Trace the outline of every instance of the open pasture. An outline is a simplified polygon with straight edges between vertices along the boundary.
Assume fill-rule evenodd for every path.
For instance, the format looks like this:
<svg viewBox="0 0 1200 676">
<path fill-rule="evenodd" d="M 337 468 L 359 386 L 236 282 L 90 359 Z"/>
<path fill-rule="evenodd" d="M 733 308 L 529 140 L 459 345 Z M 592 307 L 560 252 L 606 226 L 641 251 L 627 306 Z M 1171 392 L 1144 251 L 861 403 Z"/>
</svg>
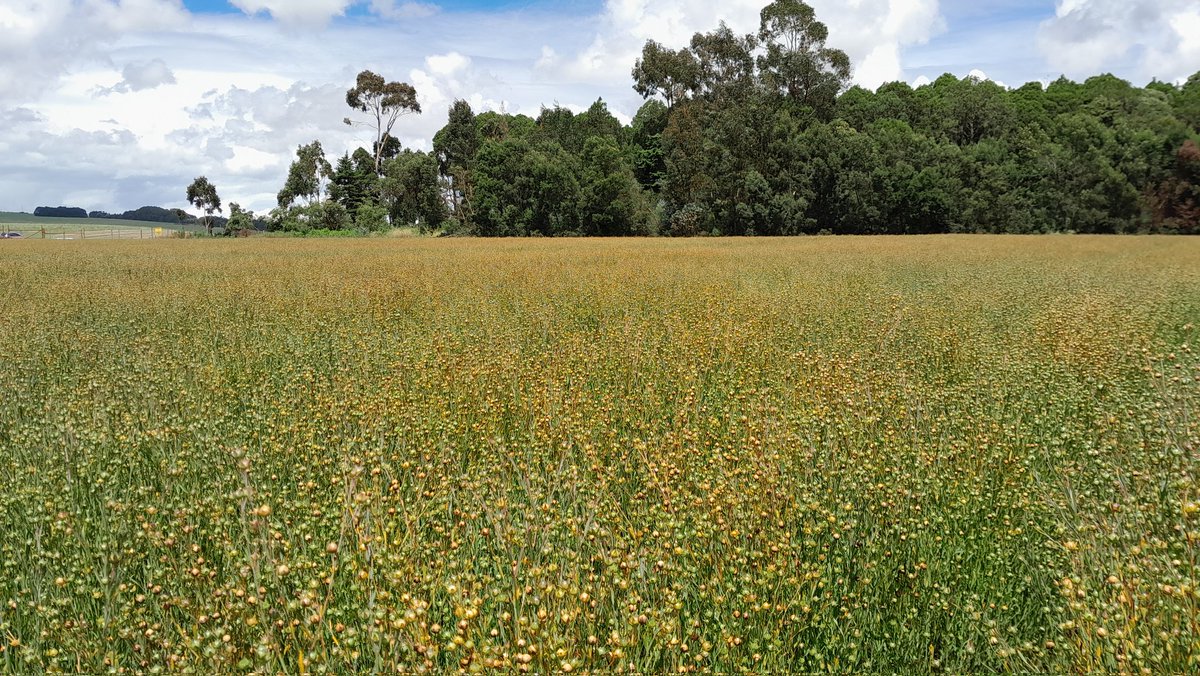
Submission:
<svg viewBox="0 0 1200 676">
<path fill-rule="evenodd" d="M 179 225 L 122 219 L 80 218 L 39 217 L 24 213 L 10 212 L 0 212 L 0 233 L 18 232 L 27 239 L 71 240 L 92 239 L 150 239 L 176 236 L 181 230 Z M 202 227 L 189 226 L 183 229 L 189 231 L 203 231 Z"/>
<path fill-rule="evenodd" d="M 52 217 L 34 216 L 28 213 L 12 212 L 0 212 L 0 230 L 34 231 L 44 228 L 48 230 L 71 229 L 77 230 L 81 228 L 90 229 L 106 229 L 113 228 L 124 229 L 154 227 L 172 227 L 167 224 L 120 219 Z"/>
<path fill-rule="evenodd" d="M 641 241 L 531 240 L 9 242 L 0 259 L 0 670 L 239 672 L 548 671 L 1187 672 L 1200 657 L 1196 556 L 1200 538 L 1200 335 L 1200 239 L 931 237 L 927 238 Z"/>
</svg>

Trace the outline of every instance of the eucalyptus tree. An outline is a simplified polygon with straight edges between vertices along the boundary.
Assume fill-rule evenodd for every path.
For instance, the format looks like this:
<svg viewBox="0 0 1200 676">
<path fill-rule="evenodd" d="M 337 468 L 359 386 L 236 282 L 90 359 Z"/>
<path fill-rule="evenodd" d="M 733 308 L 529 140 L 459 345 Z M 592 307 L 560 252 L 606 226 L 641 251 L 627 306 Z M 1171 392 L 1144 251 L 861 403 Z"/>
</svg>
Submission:
<svg viewBox="0 0 1200 676">
<path fill-rule="evenodd" d="M 215 186 L 204 176 L 196 177 L 186 190 L 186 197 L 188 202 L 205 213 L 205 224 L 208 234 L 212 234 L 212 214 L 220 211 L 222 203 Z"/>
<path fill-rule="evenodd" d="M 455 100 L 448 112 L 448 123 L 434 137 L 433 146 L 440 174 L 446 178 L 453 215 L 461 226 L 469 232 L 473 226 L 474 174 L 476 160 L 483 138 L 476 116 L 466 100 Z"/>
<path fill-rule="evenodd" d="M 696 33 L 689 44 L 698 64 L 697 91 L 710 99 L 740 100 L 753 93 L 756 78 L 754 52 L 757 47 L 756 35 L 738 35 L 722 21 L 717 29 L 709 33 Z"/>
<path fill-rule="evenodd" d="M 298 147 L 296 160 L 291 164 L 284 188 L 278 193 L 277 198 L 280 207 L 289 208 L 298 198 L 304 198 L 309 206 L 322 201 L 325 186 L 334 174 L 333 167 L 326 158 L 320 141 L 313 141 L 312 143 Z"/>
<path fill-rule="evenodd" d="M 375 173 L 381 176 L 383 163 L 393 128 L 399 119 L 405 115 L 422 113 L 415 89 L 412 85 L 402 82 L 389 82 L 384 77 L 369 70 L 364 70 L 358 74 L 355 86 L 347 91 L 346 102 L 348 106 L 366 116 L 364 124 L 375 131 L 375 139 L 372 150 L 375 160 Z M 354 121 L 348 117 L 343 122 L 348 125 L 355 125 Z"/>
<path fill-rule="evenodd" d="M 842 50 L 827 47 L 828 27 L 818 20 L 812 7 L 801 0 L 776 0 L 762 9 L 757 39 L 763 50 L 757 61 L 761 79 L 766 87 L 816 111 L 823 119 L 831 116 L 837 97 L 850 84 L 851 64 L 848 55 Z"/>
<path fill-rule="evenodd" d="M 633 88 L 644 98 L 661 97 L 669 109 L 683 99 L 699 85 L 700 65 L 694 53 L 688 49 L 672 50 L 655 41 L 651 40 L 644 45 L 642 54 L 637 60 L 632 72 L 635 83 Z"/>
</svg>

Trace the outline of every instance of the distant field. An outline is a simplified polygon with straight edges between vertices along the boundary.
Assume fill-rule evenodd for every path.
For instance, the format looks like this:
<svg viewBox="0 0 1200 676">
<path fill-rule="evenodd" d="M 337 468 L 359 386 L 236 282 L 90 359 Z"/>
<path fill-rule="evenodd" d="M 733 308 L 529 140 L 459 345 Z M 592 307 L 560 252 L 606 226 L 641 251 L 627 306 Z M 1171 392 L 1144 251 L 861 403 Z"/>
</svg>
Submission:
<svg viewBox="0 0 1200 676">
<path fill-rule="evenodd" d="M 83 247 L 36 241 L 0 248 L 0 670 L 4 673 L 618 673 L 1195 673 L 1200 653 L 1200 238 L 969 237 L 650 240 L 275 240 L 133 242 Z"/>
<path fill-rule="evenodd" d="M 167 230 L 178 231 L 181 226 L 171 224 L 119 219 L 91 219 L 39 217 L 27 213 L 9 212 L 0 212 L 0 232 L 16 231 L 26 235 L 39 234 L 44 228 L 48 233 L 59 234 L 63 231 L 98 231 L 163 228 Z M 187 230 L 195 231 L 204 229 L 188 225 Z"/>
</svg>

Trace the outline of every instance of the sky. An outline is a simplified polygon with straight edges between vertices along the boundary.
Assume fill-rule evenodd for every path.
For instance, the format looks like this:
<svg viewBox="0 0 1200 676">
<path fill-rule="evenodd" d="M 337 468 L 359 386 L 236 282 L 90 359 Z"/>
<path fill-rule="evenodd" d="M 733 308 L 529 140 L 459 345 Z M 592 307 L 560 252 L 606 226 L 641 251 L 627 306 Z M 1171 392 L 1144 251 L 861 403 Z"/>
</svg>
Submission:
<svg viewBox="0 0 1200 676">
<path fill-rule="evenodd" d="M 31 211 L 38 206 L 77 206 L 116 213 L 146 205 L 186 208 L 185 189 L 195 176 L 207 175 L 225 200 L 263 213 L 273 207 L 297 146 L 319 138 L 331 159 L 370 142 L 372 131 L 346 124 L 345 92 L 363 68 L 415 86 L 424 113 L 402 118 L 393 131 L 407 147 L 428 151 L 452 101 L 465 98 L 476 109 L 536 115 L 544 105 L 583 110 L 600 97 L 626 123 L 643 102 L 632 89 L 630 71 L 646 39 L 682 48 L 694 32 L 712 30 L 722 20 L 741 33 L 755 30 L 764 0 L 66 0 L 0 0 L 0 203 L 0 211 Z M 896 79 L 919 85 L 944 73 L 985 77 L 1008 86 L 1112 72 L 1141 86 L 1152 79 L 1181 82 L 1200 69 L 1200 0 L 809 0 L 830 30 L 829 45 L 846 50 L 855 64 L 854 82 L 871 88 Z"/>
</svg>

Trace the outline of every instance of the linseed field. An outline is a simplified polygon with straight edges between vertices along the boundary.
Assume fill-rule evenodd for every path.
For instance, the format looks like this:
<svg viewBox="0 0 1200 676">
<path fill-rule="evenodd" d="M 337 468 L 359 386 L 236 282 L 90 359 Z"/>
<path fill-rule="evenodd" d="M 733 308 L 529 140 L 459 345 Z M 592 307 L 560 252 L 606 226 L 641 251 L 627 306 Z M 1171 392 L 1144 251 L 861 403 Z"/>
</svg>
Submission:
<svg viewBox="0 0 1200 676">
<path fill-rule="evenodd" d="M 1200 239 L 1064 237 L 645 241 L 287 240 L 0 243 L 0 670 L 8 672 L 512 672 L 1189 672 L 1200 659 L 1197 554 L 1200 538 Z"/>
</svg>

